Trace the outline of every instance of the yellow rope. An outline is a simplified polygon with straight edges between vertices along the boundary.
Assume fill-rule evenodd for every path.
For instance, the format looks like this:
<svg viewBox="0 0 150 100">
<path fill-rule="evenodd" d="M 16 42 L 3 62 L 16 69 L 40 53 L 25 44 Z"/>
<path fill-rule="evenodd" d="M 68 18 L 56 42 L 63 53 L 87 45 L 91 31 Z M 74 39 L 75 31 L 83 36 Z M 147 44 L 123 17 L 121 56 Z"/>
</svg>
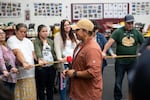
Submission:
<svg viewBox="0 0 150 100">
<path fill-rule="evenodd" d="M 133 57 L 138 57 L 140 55 L 119 55 L 114 58 L 130 58 Z M 113 58 L 112 56 L 106 56 L 106 58 Z"/>
<path fill-rule="evenodd" d="M 119 55 L 114 58 L 128 58 L 137 57 L 140 55 Z M 59 61 L 55 61 L 53 62 L 49 62 L 46 64 L 51 64 L 62 63 Z M 37 66 L 41 66 L 41 64 L 35 64 L 34 66 L 36 67 Z M 106 56 L 106 58 L 113 58 L 112 56 Z"/>
<path fill-rule="evenodd" d="M 47 64 L 51 64 L 60 63 L 60 61 L 56 61 L 52 62 L 48 62 Z M 33 66 L 38 67 L 36 66 L 41 66 L 41 64 L 36 64 Z"/>
</svg>

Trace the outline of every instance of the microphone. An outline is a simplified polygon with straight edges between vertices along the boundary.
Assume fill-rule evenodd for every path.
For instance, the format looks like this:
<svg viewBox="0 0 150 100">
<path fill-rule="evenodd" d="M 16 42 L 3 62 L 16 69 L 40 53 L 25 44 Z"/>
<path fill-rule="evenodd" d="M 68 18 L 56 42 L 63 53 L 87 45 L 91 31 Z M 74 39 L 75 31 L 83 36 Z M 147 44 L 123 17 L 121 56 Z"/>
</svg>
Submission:
<svg viewBox="0 0 150 100">
<path fill-rule="evenodd" d="M 67 56 L 67 60 L 69 67 L 70 70 L 72 67 L 72 57 L 71 56 Z"/>
</svg>

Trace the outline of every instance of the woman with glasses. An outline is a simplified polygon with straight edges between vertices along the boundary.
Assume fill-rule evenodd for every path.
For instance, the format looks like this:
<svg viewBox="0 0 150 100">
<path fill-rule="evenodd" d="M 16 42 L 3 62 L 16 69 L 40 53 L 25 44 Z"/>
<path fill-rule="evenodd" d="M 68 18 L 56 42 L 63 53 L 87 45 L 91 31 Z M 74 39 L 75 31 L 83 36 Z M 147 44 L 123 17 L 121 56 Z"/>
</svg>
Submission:
<svg viewBox="0 0 150 100">
<path fill-rule="evenodd" d="M 18 70 L 16 67 L 15 60 L 16 62 L 16 58 L 12 51 L 7 45 L 5 39 L 6 41 L 6 34 L 1 28 L 0 31 L 0 72 L 1 72 L 0 76 L 2 80 L 4 86 L 10 90 L 8 91 L 11 91 L 14 95 L 16 82 L 17 81 L 16 77 Z"/>
</svg>

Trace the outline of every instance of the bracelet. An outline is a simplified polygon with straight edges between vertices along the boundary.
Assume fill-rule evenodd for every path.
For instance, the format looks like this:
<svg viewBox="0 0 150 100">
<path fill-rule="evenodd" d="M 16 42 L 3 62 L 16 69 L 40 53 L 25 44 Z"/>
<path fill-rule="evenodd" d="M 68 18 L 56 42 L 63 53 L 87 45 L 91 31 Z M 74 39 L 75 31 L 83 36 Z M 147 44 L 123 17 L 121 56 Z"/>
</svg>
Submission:
<svg viewBox="0 0 150 100">
<path fill-rule="evenodd" d="M 77 71 L 74 71 L 72 76 L 74 77 L 72 78 L 77 78 Z"/>
</svg>

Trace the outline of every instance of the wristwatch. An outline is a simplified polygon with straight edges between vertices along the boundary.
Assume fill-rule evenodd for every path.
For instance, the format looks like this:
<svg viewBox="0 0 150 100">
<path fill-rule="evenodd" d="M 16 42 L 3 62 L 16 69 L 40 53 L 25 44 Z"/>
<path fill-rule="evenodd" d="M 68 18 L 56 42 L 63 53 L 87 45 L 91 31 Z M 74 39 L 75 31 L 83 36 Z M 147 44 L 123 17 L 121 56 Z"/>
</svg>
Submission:
<svg viewBox="0 0 150 100">
<path fill-rule="evenodd" d="M 77 71 L 74 71 L 72 76 L 74 77 L 72 78 L 77 78 Z"/>
</svg>

